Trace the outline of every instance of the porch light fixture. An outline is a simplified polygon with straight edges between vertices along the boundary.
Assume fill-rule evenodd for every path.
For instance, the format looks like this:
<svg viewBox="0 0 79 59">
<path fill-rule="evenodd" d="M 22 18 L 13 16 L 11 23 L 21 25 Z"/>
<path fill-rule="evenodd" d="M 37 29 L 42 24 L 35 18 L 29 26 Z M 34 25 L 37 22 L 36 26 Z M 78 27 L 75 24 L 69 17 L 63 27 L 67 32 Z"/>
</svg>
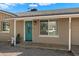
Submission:
<svg viewBox="0 0 79 59">
<path fill-rule="evenodd" d="M 38 21 L 34 20 L 34 24 L 38 23 L 36 22 Z"/>
</svg>

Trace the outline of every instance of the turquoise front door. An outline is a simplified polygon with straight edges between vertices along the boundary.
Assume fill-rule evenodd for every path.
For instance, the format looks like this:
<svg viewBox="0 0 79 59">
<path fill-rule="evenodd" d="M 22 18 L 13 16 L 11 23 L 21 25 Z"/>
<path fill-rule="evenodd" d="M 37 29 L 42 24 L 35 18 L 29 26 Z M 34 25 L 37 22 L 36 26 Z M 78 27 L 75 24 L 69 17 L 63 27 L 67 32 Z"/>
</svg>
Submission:
<svg viewBox="0 0 79 59">
<path fill-rule="evenodd" d="M 32 21 L 26 21 L 25 24 L 25 40 L 28 41 L 32 41 Z"/>
</svg>

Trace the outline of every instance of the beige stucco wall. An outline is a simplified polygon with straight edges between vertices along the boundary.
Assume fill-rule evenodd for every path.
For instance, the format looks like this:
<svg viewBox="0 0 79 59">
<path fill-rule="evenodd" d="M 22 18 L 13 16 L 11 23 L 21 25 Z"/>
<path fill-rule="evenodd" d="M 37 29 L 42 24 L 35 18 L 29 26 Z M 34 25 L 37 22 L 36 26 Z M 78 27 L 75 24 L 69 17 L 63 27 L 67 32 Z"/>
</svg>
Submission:
<svg viewBox="0 0 79 59">
<path fill-rule="evenodd" d="M 23 40 L 24 42 L 24 21 L 23 20 L 21 21 L 16 21 L 16 33 L 19 34 L 20 34 L 22 42 Z"/>
<path fill-rule="evenodd" d="M 14 20 L 11 20 L 9 21 L 10 25 L 10 32 L 9 33 L 5 33 L 1 32 L 0 35 L 0 41 L 6 41 L 11 40 L 11 37 L 14 37 Z M 24 38 L 24 22 L 22 21 L 16 21 L 16 35 L 19 33 L 21 35 L 21 39 L 23 42 Z"/>
<path fill-rule="evenodd" d="M 58 23 L 58 31 L 59 37 L 40 37 L 39 34 L 39 21 L 36 21 L 38 22 L 34 25 L 33 23 L 33 31 L 32 29 L 33 33 L 33 37 L 32 41 L 34 42 L 43 43 L 48 43 L 57 44 L 61 44 L 68 45 L 68 19 L 58 19 L 56 20 Z"/>
<path fill-rule="evenodd" d="M 68 28 L 69 24 L 68 25 L 69 21 L 68 23 L 69 20 L 66 18 L 62 18 L 64 19 L 56 19 L 56 20 L 58 23 L 58 31 L 59 37 L 40 37 L 39 32 L 39 21 L 36 21 L 38 22 L 34 24 L 33 20 L 32 23 L 32 42 L 39 43 L 46 43 L 59 44 L 68 45 L 69 29 L 68 30 L 69 26 Z M 79 45 L 79 19 L 78 21 L 79 18 L 72 18 L 72 45 Z M 22 38 L 23 41 L 24 39 L 24 22 L 22 21 L 17 21 L 16 24 L 16 28 L 18 30 L 16 30 L 18 34 L 19 32 Z M 11 23 L 11 27 L 10 25 L 11 29 L 10 35 L 13 36 L 13 21 L 9 22 Z M 8 38 L 10 36 L 8 35 L 4 34 L 6 35 L 2 34 L 0 35 L 4 36 Z M 1 38 L 1 37 L 0 36 L 0 38 Z"/>
<path fill-rule="evenodd" d="M 72 18 L 72 45 L 79 45 L 79 18 Z"/>
<path fill-rule="evenodd" d="M 3 33 L 1 29 L 0 31 L 0 41 L 6 41 L 11 40 L 11 36 L 13 36 L 13 21 L 9 21 L 10 25 L 10 32 L 8 33 Z M 5 20 L 7 18 L 14 17 L 12 16 L 7 14 L 1 13 L 0 14 L 0 30 L 1 28 L 1 21 Z"/>
<path fill-rule="evenodd" d="M 10 23 L 10 37 L 14 37 L 14 20 L 13 19 L 9 21 Z"/>
<path fill-rule="evenodd" d="M 14 35 L 14 21 L 12 19 L 10 22 L 9 20 L 10 27 L 10 31 L 8 32 L 4 32 L 0 31 L 0 41 L 8 41 L 9 40 L 10 42 L 12 36 L 13 38 Z"/>
</svg>

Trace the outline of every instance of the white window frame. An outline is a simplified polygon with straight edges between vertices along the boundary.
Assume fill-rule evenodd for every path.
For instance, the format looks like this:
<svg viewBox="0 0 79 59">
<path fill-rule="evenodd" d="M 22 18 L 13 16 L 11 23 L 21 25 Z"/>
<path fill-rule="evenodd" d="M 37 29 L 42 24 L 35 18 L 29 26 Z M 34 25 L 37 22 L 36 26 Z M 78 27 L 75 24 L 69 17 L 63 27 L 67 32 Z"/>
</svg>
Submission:
<svg viewBox="0 0 79 59">
<path fill-rule="evenodd" d="M 1 27 L 2 29 L 0 33 L 10 33 L 10 29 L 9 31 L 3 31 L 3 24 L 1 24 Z M 3 22 L 10 22 L 8 21 L 1 21 Z M 9 23 L 9 24 L 10 24 L 11 23 Z"/>
<path fill-rule="evenodd" d="M 40 23 L 41 19 L 39 22 L 39 37 L 54 37 L 59 38 L 59 34 L 55 35 L 56 36 L 51 35 L 50 36 L 48 32 L 48 35 L 44 35 L 40 34 Z M 49 21 L 55 21 L 56 22 L 57 32 L 58 34 L 58 21 L 56 20 L 47 20 L 49 24 Z M 48 28 L 49 28 L 49 27 L 48 26 Z"/>
</svg>

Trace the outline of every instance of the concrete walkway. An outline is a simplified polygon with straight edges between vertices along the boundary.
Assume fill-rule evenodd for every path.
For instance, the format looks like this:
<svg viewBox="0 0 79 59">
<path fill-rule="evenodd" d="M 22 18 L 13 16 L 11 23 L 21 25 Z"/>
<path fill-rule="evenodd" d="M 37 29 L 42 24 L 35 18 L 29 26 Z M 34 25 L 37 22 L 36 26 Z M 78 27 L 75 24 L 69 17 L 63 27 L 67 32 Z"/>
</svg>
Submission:
<svg viewBox="0 0 79 59">
<path fill-rule="evenodd" d="M 61 50 L 48 49 L 34 48 L 24 48 L 10 47 L 5 47 L 4 49 L 4 47 L 0 49 L 0 56 L 74 56 L 70 53 L 67 52 L 69 51 Z"/>
<path fill-rule="evenodd" d="M 53 49 L 64 50 L 68 50 L 68 46 L 66 45 L 61 45 L 55 44 L 51 44 L 39 43 L 31 43 L 27 42 L 24 44 L 19 45 L 22 47 L 24 47 L 31 48 L 29 47 L 33 48 L 31 47 L 38 48 L 49 49 Z"/>
<path fill-rule="evenodd" d="M 75 56 L 79 56 L 79 45 L 73 45 L 72 47 L 72 51 Z"/>
<path fill-rule="evenodd" d="M 28 47 L 19 47 L 21 46 L 12 47 L 9 45 L 5 43 L 6 44 L 0 43 L 0 56 L 73 56 L 73 54 L 68 52 L 67 50 L 63 50 L 53 49 L 47 49 L 45 48 L 46 49 L 42 48 Z"/>
</svg>

